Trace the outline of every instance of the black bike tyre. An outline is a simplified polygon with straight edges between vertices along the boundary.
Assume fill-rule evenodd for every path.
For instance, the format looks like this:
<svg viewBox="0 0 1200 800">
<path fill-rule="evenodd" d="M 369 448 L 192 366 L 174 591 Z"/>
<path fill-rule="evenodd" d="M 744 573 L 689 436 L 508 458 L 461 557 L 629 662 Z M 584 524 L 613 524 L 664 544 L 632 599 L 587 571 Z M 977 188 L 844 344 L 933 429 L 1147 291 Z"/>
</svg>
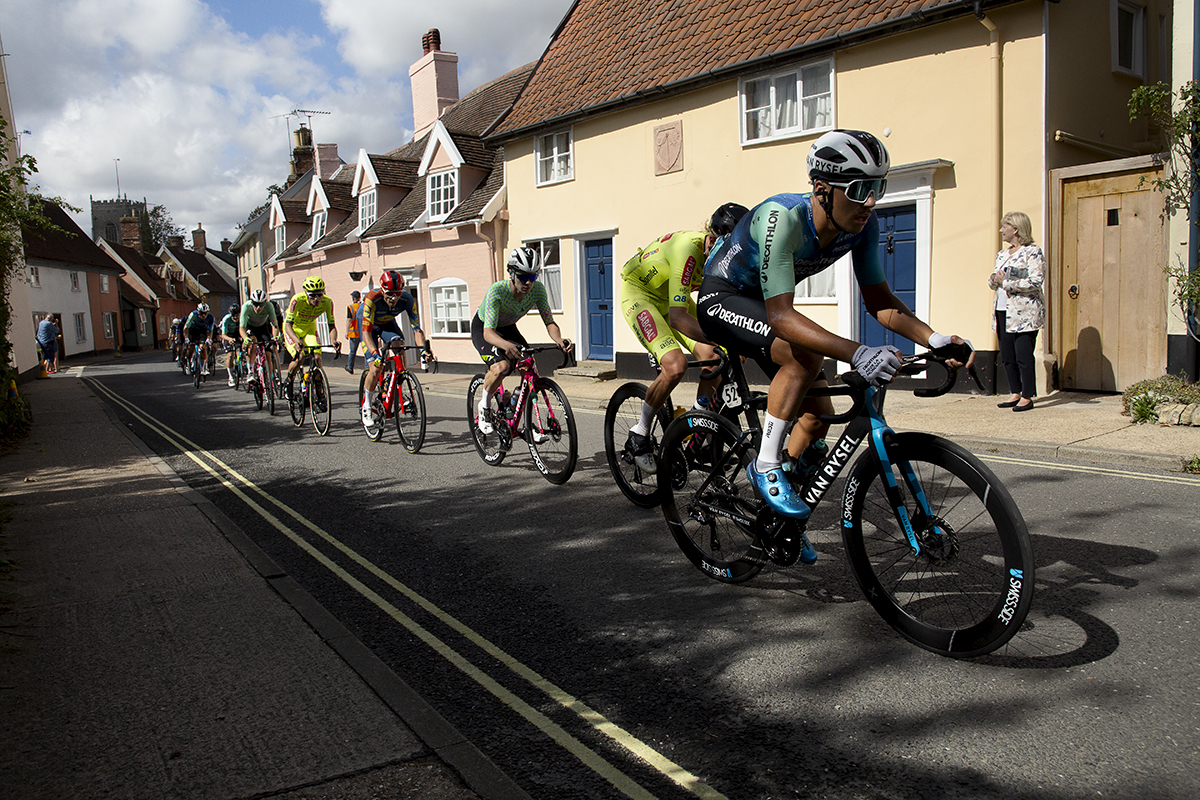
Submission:
<svg viewBox="0 0 1200 800">
<path fill-rule="evenodd" d="M 578 459 L 578 435 L 575 419 L 569 402 L 563 390 L 552 379 L 539 377 L 534 382 L 532 395 L 527 399 L 525 410 L 525 434 L 527 446 L 538 469 L 549 482 L 561 486 L 571 478 Z M 545 456 L 551 451 L 550 442 L 561 443 L 564 432 L 567 439 L 567 452 L 553 462 Z M 545 399 L 552 396 L 559 406 L 549 428 L 544 417 L 538 426 L 539 411 L 543 413 L 553 409 Z M 535 425 L 538 431 L 548 436 L 548 440 L 539 445 L 534 442 Z"/>
<path fill-rule="evenodd" d="M 304 369 L 301 369 L 293 379 L 291 389 L 288 400 L 289 410 L 295 427 L 301 427 L 305 420 L 305 390 L 301 388 L 304 386 L 301 377 Z"/>
<path fill-rule="evenodd" d="M 331 427 L 332 411 L 331 392 L 326 375 L 322 367 L 314 366 L 309 381 L 309 387 L 310 399 L 309 406 L 314 428 L 320 436 L 328 436 Z"/>
<path fill-rule="evenodd" d="M 408 452 L 414 454 L 420 450 L 425 439 L 427 422 L 425 402 L 421 385 L 416 376 L 406 370 L 399 378 L 396 384 L 397 395 L 393 407 L 397 431 L 403 445 Z M 405 410 L 401 411 L 402 404 Z"/>
<path fill-rule="evenodd" d="M 254 380 L 249 380 L 248 383 L 258 411 L 263 409 L 265 394 L 265 377 L 264 372 L 259 364 L 255 369 L 256 374 Z"/>
<path fill-rule="evenodd" d="M 482 460 L 490 466 L 497 466 L 503 461 L 507 451 L 503 448 L 499 434 L 499 426 L 507 424 L 503 418 L 502 411 L 495 405 L 494 394 L 488 400 L 489 408 L 497 417 L 493 422 L 494 432 L 486 435 L 479 431 L 476 416 L 478 403 L 483 391 L 484 375 L 478 374 L 473 377 L 468 389 L 467 404 L 467 424 L 475 447 Z"/>
<path fill-rule="evenodd" d="M 269 414 L 273 416 L 276 410 L 276 400 L 279 390 L 275 379 L 274 372 L 269 366 L 269 364 L 264 364 L 261 375 L 264 398 L 267 403 Z"/>
<path fill-rule="evenodd" d="M 194 388 L 198 390 L 200 386 L 202 377 L 201 358 L 198 348 L 196 349 L 192 365 L 192 375 Z"/>
<path fill-rule="evenodd" d="M 627 383 L 618 388 L 610 399 L 605 413 L 604 430 L 606 458 L 615 482 L 624 496 L 636 505 L 643 508 L 653 508 L 659 504 L 660 496 L 656 477 L 644 474 L 636 465 L 625 460 L 624 441 L 628 434 L 627 420 L 631 415 L 640 418 L 640 410 L 648 389 L 642 383 Z M 656 428 L 649 433 L 656 443 L 672 420 L 669 409 L 673 407 L 669 399 L 655 415 Z"/>
<path fill-rule="evenodd" d="M 844 498 L 843 539 L 853 571 L 868 600 L 887 623 L 908 640 L 931 652 L 960 659 L 982 655 L 1000 648 L 1020 629 L 1032 602 L 1035 577 L 1033 552 L 1026 524 L 1015 501 L 999 479 L 971 453 L 950 441 L 927 433 L 890 434 L 887 441 L 888 455 L 894 464 L 911 463 L 934 515 L 954 532 L 955 551 L 948 569 L 940 570 L 928 555 L 912 556 L 907 537 L 882 493 L 883 479 L 873 452 L 859 457 L 848 476 Z M 921 527 L 904 478 L 896 480 L 916 529 Z M 948 607 L 956 599 L 962 607 Z"/>
<path fill-rule="evenodd" d="M 684 446 L 688 438 L 698 432 L 711 436 L 714 465 L 740 441 L 741 429 L 722 415 L 704 411 L 691 411 L 674 419 L 664 432 L 660 450 L 661 461 L 657 475 L 661 506 L 669 529 L 682 553 L 701 571 L 713 579 L 728 583 L 741 583 L 758 575 L 767 559 L 754 526 L 742 525 L 727 517 L 712 513 L 707 523 L 695 518 L 689 510 L 699 499 L 687 492 L 690 487 L 696 493 L 713 469 L 688 466 Z M 710 483 L 707 500 L 734 507 L 748 519 L 755 519 L 764 504 L 745 474 L 746 459 L 753 450 L 734 461 L 731 471 Z"/>
</svg>

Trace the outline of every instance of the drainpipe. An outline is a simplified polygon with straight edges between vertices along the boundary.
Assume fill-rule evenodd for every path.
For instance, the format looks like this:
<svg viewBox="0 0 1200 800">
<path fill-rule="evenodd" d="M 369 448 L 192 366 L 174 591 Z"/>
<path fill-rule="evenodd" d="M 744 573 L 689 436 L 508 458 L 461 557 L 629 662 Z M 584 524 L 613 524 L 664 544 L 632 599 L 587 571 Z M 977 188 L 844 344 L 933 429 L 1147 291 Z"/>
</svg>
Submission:
<svg viewBox="0 0 1200 800">
<path fill-rule="evenodd" d="M 989 32 L 989 55 L 992 65 L 993 114 L 995 127 L 994 136 L 993 162 L 992 166 L 995 191 L 990 219 L 992 224 L 997 224 L 1003 212 L 1003 174 L 1002 169 L 1003 123 L 1002 73 L 1001 49 L 998 28 L 983 12 L 981 0 L 974 2 L 974 13 L 978 20 Z"/>
<path fill-rule="evenodd" d="M 493 284 L 500 279 L 497 276 L 497 261 L 494 241 L 483 232 L 482 224 L 482 220 L 475 220 L 474 225 L 476 235 L 484 240 L 488 246 L 490 257 L 490 271 Z"/>
</svg>

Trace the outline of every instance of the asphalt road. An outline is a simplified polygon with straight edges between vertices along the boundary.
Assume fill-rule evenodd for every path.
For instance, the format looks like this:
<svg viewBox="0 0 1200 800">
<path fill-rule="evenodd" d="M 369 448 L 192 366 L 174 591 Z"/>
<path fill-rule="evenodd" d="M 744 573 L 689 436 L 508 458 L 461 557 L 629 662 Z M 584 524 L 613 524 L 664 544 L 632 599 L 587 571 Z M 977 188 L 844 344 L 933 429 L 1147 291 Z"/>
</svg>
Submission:
<svg viewBox="0 0 1200 800">
<path fill-rule="evenodd" d="M 121 417 L 191 485 L 209 497 L 318 600 L 534 798 L 930 798 L 1194 798 L 1200 795 L 1197 606 L 1200 578 L 1195 476 L 991 455 L 984 457 L 1023 508 L 1037 556 L 1037 593 L 1028 623 L 1005 651 L 962 662 L 931 655 L 901 640 L 864 601 L 844 561 L 832 502 L 819 509 L 808 531 L 821 557 L 813 567 L 772 569 L 740 587 L 710 581 L 679 554 L 658 512 L 633 508 L 613 486 L 603 455 L 601 411 L 577 402 L 581 447 L 576 473 L 564 487 L 545 482 L 521 444 L 495 469 L 480 461 L 466 432 L 464 395 L 427 389 L 430 424 L 425 446 L 417 456 L 405 452 L 392 428 L 378 445 L 367 440 L 353 410 L 357 381 L 333 367 L 335 417 L 330 437 L 294 426 L 283 407 L 274 419 L 218 380 L 196 392 L 165 359 L 87 369 Z"/>
</svg>

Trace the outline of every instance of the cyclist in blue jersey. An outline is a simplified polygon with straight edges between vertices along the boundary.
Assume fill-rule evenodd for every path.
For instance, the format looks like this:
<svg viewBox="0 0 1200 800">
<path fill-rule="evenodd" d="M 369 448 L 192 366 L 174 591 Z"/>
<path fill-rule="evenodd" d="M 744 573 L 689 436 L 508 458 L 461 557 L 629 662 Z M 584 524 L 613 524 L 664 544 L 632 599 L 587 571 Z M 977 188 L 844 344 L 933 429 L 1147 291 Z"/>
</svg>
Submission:
<svg viewBox="0 0 1200 800">
<path fill-rule="evenodd" d="M 189 314 L 184 324 L 189 343 L 199 344 L 201 360 L 201 375 L 208 375 L 208 350 L 213 334 L 216 322 L 207 304 L 201 302 L 197 308 Z M 190 357 L 190 353 L 186 353 L 185 357 Z"/>
<path fill-rule="evenodd" d="M 849 252 L 865 306 L 881 325 L 913 341 L 935 347 L 966 341 L 958 337 L 939 334 L 915 316 L 887 285 L 879 255 L 879 225 L 873 209 L 885 193 L 890 162 L 886 149 L 874 135 L 860 131 L 834 130 L 819 137 L 808 153 L 807 168 L 813 188 L 812 195 L 782 194 L 768 198 L 743 217 L 730 235 L 718 242 L 709 256 L 697 304 L 701 326 L 707 337 L 737 354 L 753 358 L 771 379 L 761 449 L 747 469 L 748 477 L 775 512 L 797 519 L 805 519 L 811 511 L 795 491 L 781 462 L 787 424 L 805 412 L 788 447 L 792 457 L 826 433 L 818 415 L 834 411 L 828 398 L 804 399 L 809 389 L 820 377 L 825 357 L 849 363 L 865 379 L 877 386 L 892 379 L 900 366 L 899 351 L 889 346 L 869 347 L 826 330 L 798 311 L 793 303 L 796 283 L 829 267 Z M 800 560 L 812 564 L 817 556 L 805 539 Z M 951 359 L 950 367 L 964 366 Z"/>
</svg>

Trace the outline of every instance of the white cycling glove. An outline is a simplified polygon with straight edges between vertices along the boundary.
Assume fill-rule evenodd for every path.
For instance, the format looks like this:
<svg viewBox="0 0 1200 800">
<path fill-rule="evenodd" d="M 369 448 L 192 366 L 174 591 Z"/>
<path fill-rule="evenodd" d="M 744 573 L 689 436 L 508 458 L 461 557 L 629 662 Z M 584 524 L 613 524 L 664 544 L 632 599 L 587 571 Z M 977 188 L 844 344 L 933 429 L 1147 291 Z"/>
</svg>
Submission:
<svg viewBox="0 0 1200 800">
<path fill-rule="evenodd" d="M 851 362 L 852 367 L 868 382 L 876 386 L 891 381 L 901 366 L 898 349 L 891 346 L 870 347 L 863 345 L 856 350 Z"/>
<path fill-rule="evenodd" d="M 931 349 L 935 349 L 952 343 L 952 337 L 935 332 L 930 335 L 927 346 Z M 969 340 L 963 339 L 969 350 L 973 350 L 973 346 Z"/>
</svg>

